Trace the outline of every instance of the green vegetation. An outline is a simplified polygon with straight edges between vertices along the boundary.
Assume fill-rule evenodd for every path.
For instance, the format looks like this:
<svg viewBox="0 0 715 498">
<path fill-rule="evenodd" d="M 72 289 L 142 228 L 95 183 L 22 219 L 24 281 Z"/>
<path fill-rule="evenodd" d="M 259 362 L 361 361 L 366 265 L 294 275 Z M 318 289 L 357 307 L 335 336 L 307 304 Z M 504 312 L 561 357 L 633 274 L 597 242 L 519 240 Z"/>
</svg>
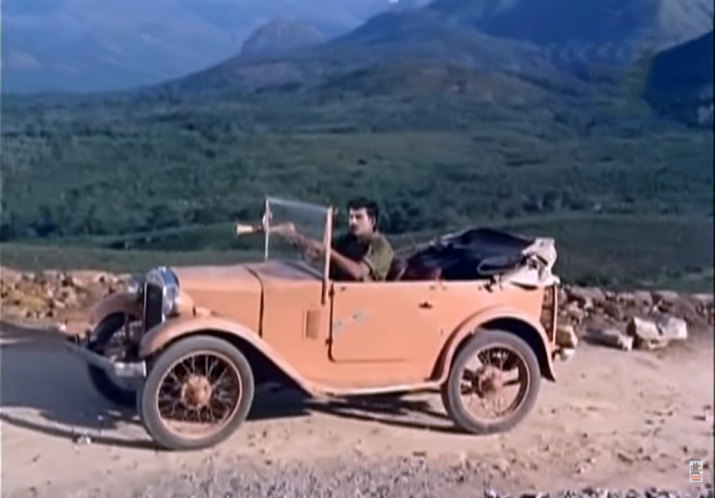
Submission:
<svg viewBox="0 0 715 498">
<path fill-rule="evenodd" d="M 578 92 L 558 95 L 543 83 L 466 71 L 444 72 L 436 79 L 412 67 L 415 77 L 402 73 L 396 88 L 393 69 L 357 77 L 249 90 L 226 86 L 227 71 L 221 76 L 223 89 L 198 93 L 171 86 L 165 91 L 60 99 L 7 99 L 3 106 L 2 264 L 24 267 L 59 266 L 92 266 L 116 269 L 140 269 L 154 264 L 239 261 L 261 253 L 255 243 L 231 236 L 231 221 L 257 221 L 265 194 L 340 205 L 358 193 L 378 198 L 385 210 L 384 229 L 401 243 L 464 225 L 501 226 L 556 237 L 560 253 L 560 273 L 569 279 L 617 285 L 677 283 L 699 287 L 710 279 L 702 272 L 712 266 L 713 135 L 631 113 L 613 94 L 603 93 L 595 99 Z"/>
</svg>

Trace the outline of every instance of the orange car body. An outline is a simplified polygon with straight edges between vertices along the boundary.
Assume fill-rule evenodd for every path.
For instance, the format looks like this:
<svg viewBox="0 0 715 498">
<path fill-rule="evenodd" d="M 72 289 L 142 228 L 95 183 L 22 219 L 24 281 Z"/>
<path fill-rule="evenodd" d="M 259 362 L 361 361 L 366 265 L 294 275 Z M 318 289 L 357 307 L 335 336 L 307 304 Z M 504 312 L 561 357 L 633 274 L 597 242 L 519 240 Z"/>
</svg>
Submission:
<svg viewBox="0 0 715 498">
<path fill-rule="evenodd" d="M 323 270 L 300 260 L 268 260 L 260 262 L 220 266 L 175 267 L 170 271 L 177 280 L 177 304 L 171 314 L 147 326 L 146 294 L 131 292 L 111 295 L 97 305 L 91 314 L 94 325 L 114 313 L 125 313 L 144 324 L 138 350 L 140 359 L 148 359 L 182 337 L 193 334 L 209 334 L 228 339 L 238 347 L 249 350 L 252 363 L 259 357 L 265 371 L 262 381 L 290 380 L 312 395 L 347 395 L 437 388 L 446 380 L 454 354 L 469 335 L 491 328 L 511 331 L 526 340 L 534 350 L 544 377 L 555 381 L 553 359 L 558 351 L 555 341 L 558 279 L 549 274 L 548 278 L 525 284 L 507 275 L 484 279 L 453 281 L 434 279 L 376 282 L 336 282 L 328 278 L 327 263 Z M 327 208 L 324 244 L 330 249 L 332 212 Z"/>
</svg>

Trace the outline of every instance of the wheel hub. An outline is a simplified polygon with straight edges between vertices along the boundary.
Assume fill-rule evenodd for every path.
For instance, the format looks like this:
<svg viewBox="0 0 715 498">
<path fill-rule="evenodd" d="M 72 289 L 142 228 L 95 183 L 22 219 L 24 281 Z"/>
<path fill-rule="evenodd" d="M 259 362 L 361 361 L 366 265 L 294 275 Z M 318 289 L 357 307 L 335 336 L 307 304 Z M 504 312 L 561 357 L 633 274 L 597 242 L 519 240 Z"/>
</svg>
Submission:
<svg viewBox="0 0 715 498">
<path fill-rule="evenodd" d="M 212 386 L 208 379 L 204 376 L 194 375 L 190 375 L 183 385 L 181 390 L 182 400 L 188 405 L 197 408 L 207 406 L 211 398 L 213 390 Z"/>
<path fill-rule="evenodd" d="M 495 367 L 489 366 L 478 369 L 473 379 L 473 390 L 481 397 L 487 397 L 493 395 L 501 390 L 503 383 L 501 372 Z"/>
</svg>

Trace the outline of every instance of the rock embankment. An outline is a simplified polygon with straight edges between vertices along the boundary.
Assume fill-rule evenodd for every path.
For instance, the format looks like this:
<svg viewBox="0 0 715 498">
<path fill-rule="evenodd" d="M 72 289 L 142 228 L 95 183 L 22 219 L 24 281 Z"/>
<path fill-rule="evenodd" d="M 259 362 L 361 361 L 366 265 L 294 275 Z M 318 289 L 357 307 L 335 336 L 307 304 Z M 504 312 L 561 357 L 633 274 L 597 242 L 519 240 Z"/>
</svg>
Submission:
<svg viewBox="0 0 715 498">
<path fill-rule="evenodd" d="M 576 347 L 579 337 L 586 337 L 597 343 L 628 351 L 634 348 L 650 350 L 663 348 L 673 341 L 683 341 L 688 338 L 689 330 L 711 330 L 715 321 L 713 294 L 687 294 L 664 290 L 624 292 L 606 291 L 602 289 L 564 286 L 560 294 L 559 328 L 558 341 L 568 347 Z"/>
<path fill-rule="evenodd" d="M 712 294 L 687 294 L 664 290 L 654 291 L 615 292 L 597 288 L 564 286 L 559 293 L 559 327 L 558 342 L 575 349 L 580 337 L 587 336 L 600 343 L 625 350 L 636 349 L 658 349 L 673 341 L 687 339 L 689 330 L 696 328 L 701 330 L 712 328 L 715 317 Z M 7 268 L 0 268 L 0 292 L 2 299 L 2 316 L 7 319 L 37 319 L 63 323 L 86 314 L 90 307 L 105 295 L 122 290 L 130 276 L 97 271 L 47 271 L 34 273 L 20 272 Z"/>
<path fill-rule="evenodd" d="M 20 319 L 41 320 L 48 319 L 59 322 L 86 312 L 92 305 L 104 296 L 122 289 L 128 279 L 128 275 L 118 275 L 97 271 L 77 271 L 65 272 L 61 271 L 27 272 L 20 272 L 4 267 L 0 267 L 0 291 L 3 319 Z"/>
</svg>

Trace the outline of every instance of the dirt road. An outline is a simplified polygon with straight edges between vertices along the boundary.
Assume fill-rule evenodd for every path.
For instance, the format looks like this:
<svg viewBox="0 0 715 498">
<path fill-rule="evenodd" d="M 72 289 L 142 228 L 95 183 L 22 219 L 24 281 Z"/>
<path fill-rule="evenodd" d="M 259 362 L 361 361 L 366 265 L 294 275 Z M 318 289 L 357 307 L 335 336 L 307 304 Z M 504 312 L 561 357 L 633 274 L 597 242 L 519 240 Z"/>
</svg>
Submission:
<svg viewBox="0 0 715 498">
<path fill-rule="evenodd" d="M 62 351 L 56 337 L 13 325 L 2 324 L 2 496 L 92 496 L 131 496 L 148 488 L 156 496 L 166 495 L 168 486 L 185 486 L 173 496 L 197 494 L 186 483 L 211 487 L 202 496 L 243 486 L 237 496 L 271 495 L 250 479 L 298 476 L 311 482 L 313 496 L 318 496 L 316 480 L 327 471 L 333 480 L 351 474 L 332 486 L 347 486 L 348 491 L 367 479 L 363 473 L 382 472 L 384 496 L 398 496 L 389 490 L 390 485 L 407 491 L 411 485 L 397 482 L 393 473 L 404 471 L 422 484 L 418 495 L 482 496 L 476 490 L 484 485 L 502 492 L 552 491 L 590 486 L 623 490 L 653 487 L 693 492 L 696 486 L 688 483 L 688 460 L 698 458 L 706 461 L 705 480 L 712 483 L 713 439 L 713 332 L 693 334 L 685 345 L 672 345 L 662 352 L 622 352 L 582 342 L 571 362 L 557 364 L 558 383 L 544 382 L 537 407 L 521 426 L 506 435 L 478 437 L 455 433 L 436 396 L 419 395 L 397 400 L 348 405 L 341 403 L 310 403 L 289 392 L 260 394 L 249 420 L 230 441 L 212 450 L 192 453 L 162 453 L 154 450 L 136 419 L 115 409 L 91 390 L 83 365 Z M 273 496 L 292 492 L 273 485 Z"/>
</svg>

